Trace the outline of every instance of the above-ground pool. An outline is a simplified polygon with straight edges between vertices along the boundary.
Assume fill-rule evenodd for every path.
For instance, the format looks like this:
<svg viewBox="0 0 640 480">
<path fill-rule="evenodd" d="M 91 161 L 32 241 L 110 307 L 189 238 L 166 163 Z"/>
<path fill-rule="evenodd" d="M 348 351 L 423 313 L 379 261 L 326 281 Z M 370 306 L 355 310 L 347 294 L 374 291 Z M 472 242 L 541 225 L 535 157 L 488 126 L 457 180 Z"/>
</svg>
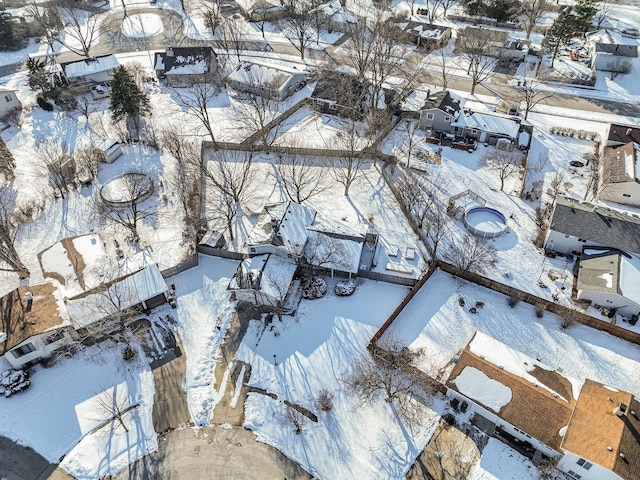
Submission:
<svg viewBox="0 0 640 480">
<path fill-rule="evenodd" d="M 477 207 L 467 211 L 464 218 L 465 227 L 473 234 L 481 237 L 488 238 L 496 237 L 504 233 L 507 228 L 507 224 L 506 219 L 502 213 L 494 209 L 486 207 Z"/>
</svg>

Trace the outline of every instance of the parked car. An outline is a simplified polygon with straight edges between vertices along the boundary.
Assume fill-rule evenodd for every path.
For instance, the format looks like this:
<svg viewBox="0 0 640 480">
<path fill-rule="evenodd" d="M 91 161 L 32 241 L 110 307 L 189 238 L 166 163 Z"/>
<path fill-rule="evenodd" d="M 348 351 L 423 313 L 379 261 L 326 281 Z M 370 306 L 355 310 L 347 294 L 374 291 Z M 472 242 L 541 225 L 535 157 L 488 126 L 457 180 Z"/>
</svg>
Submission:
<svg viewBox="0 0 640 480">
<path fill-rule="evenodd" d="M 508 111 L 508 115 L 516 116 L 520 113 L 518 113 L 518 108 L 515 106 L 511 106 Z"/>
<path fill-rule="evenodd" d="M 108 85 L 104 84 L 99 84 L 92 87 L 91 86 L 91 90 L 93 98 L 98 99 L 106 98 L 110 96 L 110 88 Z"/>
</svg>

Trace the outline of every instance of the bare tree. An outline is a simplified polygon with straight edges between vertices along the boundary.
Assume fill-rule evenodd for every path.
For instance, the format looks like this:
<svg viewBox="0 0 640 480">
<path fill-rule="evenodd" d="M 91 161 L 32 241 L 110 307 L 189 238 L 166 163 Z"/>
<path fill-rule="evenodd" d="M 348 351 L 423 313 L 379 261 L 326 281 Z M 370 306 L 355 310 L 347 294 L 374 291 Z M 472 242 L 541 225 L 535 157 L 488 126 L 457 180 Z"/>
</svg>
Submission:
<svg viewBox="0 0 640 480">
<path fill-rule="evenodd" d="M 117 223 L 128 229 L 134 242 L 138 237 L 138 228 L 141 221 L 154 215 L 155 213 L 155 205 L 147 201 L 154 191 L 153 182 L 146 174 L 138 172 L 130 172 L 125 174 L 121 177 L 119 185 L 121 189 L 118 199 L 102 198 L 100 205 L 101 212 Z"/>
<path fill-rule="evenodd" d="M 130 422 L 129 417 L 131 412 L 139 406 L 139 403 L 132 403 L 125 390 L 120 389 L 118 386 L 106 389 L 97 396 L 94 406 L 94 413 L 98 415 L 98 425 L 90 432 L 93 433 L 114 423 L 122 428 L 125 432 L 129 432 Z"/>
<path fill-rule="evenodd" d="M 70 155 L 66 153 L 67 147 L 63 141 L 58 139 L 41 143 L 37 148 L 36 154 L 43 163 L 46 169 L 45 173 L 48 177 L 50 186 L 53 188 L 55 195 L 64 199 L 75 179 L 76 173 L 76 166 L 74 158 Z"/>
<path fill-rule="evenodd" d="M 400 417 L 405 421 L 420 421 L 416 416 L 416 406 L 421 402 L 428 402 L 434 383 L 427 374 L 420 371 L 417 367 L 418 362 L 424 355 L 424 349 L 413 350 L 404 345 L 396 338 L 385 335 L 372 350 L 370 357 L 359 360 L 354 366 L 352 374 L 344 379 L 347 391 L 359 398 L 359 407 L 382 398 L 388 403 L 392 403 L 397 407 Z"/>
<path fill-rule="evenodd" d="M 244 93 L 233 102 L 233 108 L 235 113 L 236 121 L 247 131 L 252 134 L 256 134 L 261 142 L 266 145 L 271 145 L 278 136 L 281 124 L 275 122 L 280 115 L 281 110 L 286 110 L 288 102 L 280 102 L 276 96 L 265 91 L 260 93 L 261 85 L 268 85 L 267 79 L 261 80 L 253 76 L 250 84 L 254 86 L 254 92 Z"/>
<path fill-rule="evenodd" d="M 547 99 L 552 97 L 556 94 L 556 90 L 550 92 L 546 92 L 534 86 L 531 72 L 527 71 L 519 83 L 521 84 L 514 88 L 516 93 L 522 104 L 524 104 L 524 119 L 527 120 L 529 112 L 536 106 Z M 528 65 L 535 68 L 532 64 Z"/>
<path fill-rule="evenodd" d="M 452 57 L 447 54 L 447 50 L 444 48 L 442 48 L 433 53 L 434 63 L 438 68 L 440 75 L 440 79 L 443 90 L 447 90 L 448 83 L 451 76 Z"/>
<path fill-rule="evenodd" d="M 478 28 L 467 27 L 457 39 L 456 46 L 459 53 L 468 63 L 467 74 L 470 75 L 472 80 L 471 95 L 475 94 L 475 88 L 490 78 L 500 55 L 500 48 L 493 46 L 487 38 L 485 31 Z"/>
<path fill-rule="evenodd" d="M 16 192 L 9 184 L 0 185 L 0 259 L 5 265 L 0 266 L 0 271 L 16 272 L 21 279 L 29 278 L 30 272 L 22 262 L 15 248 L 14 241 L 14 237 L 17 227 L 17 220 L 12 215 L 15 208 Z"/>
<path fill-rule="evenodd" d="M 48 7 L 42 4 L 38 4 L 35 0 L 30 0 L 32 1 L 25 6 L 25 12 L 31 17 L 46 40 L 50 52 L 54 52 L 55 43 L 58 39 L 60 32 L 64 30 L 64 26 L 56 9 L 54 8 Z"/>
<path fill-rule="evenodd" d="M 215 98 L 219 92 L 219 88 L 214 81 L 213 76 L 207 76 L 202 82 L 193 84 L 186 88 L 184 93 L 180 92 L 176 90 L 177 103 L 186 110 L 188 114 L 200 121 L 206 130 L 212 142 L 215 144 L 216 140 L 213 130 L 213 124 L 208 109 L 209 105 Z"/>
<path fill-rule="evenodd" d="M 185 217 L 184 221 L 190 235 L 194 235 L 200 225 L 201 211 L 200 192 L 201 152 L 200 142 L 193 140 L 191 136 L 174 126 L 165 128 L 161 134 L 160 138 L 162 148 L 170 153 L 177 161 L 175 174 L 169 177 L 168 183 L 170 188 L 177 194 L 181 201 Z"/>
<path fill-rule="evenodd" d="M 277 176 L 277 180 L 289 198 L 296 203 L 300 204 L 321 193 L 328 189 L 329 185 L 326 178 L 324 165 L 318 165 L 317 161 L 311 157 L 305 155 L 285 154 L 278 155 L 278 160 L 275 165 Z"/>
<path fill-rule="evenodd" d="M 5 178 L 5 179 L 10 181 L 14 179 L 15 161 L 13 155 L 2 138 L 0 136 L 0 172 Z"/>
<path fill-rule="evenodd" d="M 348 197 L 350 187 L 353 183 L 362 173 L 361 169 L 367 164 L 367 160 L 361 155 L 360 146 L 362 139 L 358 134 L 355 123 L 351 121 L 345 131 L 338 132 L 335 142 L 335 147 L 345 152 L 345 156 L 330 158 L 331 174 L 335 180 L 344 186 L 344 195 Z"/>
<path fill-rule="evenodd" d="M 549 0 L 524 0 L 521 4 L 521 12 L 522 26 L 526 33 L 526 39 L 529 39 L 538 21 L 542 19 L 546 11 L 550 10 L 552 6 Z"/>
<path fill-rule="evenodd" d="M 324 412 L 330 411 L 333 407 L 333 401 L 334 395 L 328 389 L 324 388 L 318 392 L 315 404 L 317 408 Z"/>
<path fill-rule="evenodd" d="M 97 15 L 92 15 L 88 11 L 77 8 L 79 4 L 73 0 L 57 0 L 57 12 L 65 27 L 64 33 L 65 39 L 58 35 L 56 40 L 71 51 L 78 54 L 89 58 L 91 49 L 97 42 L 100 36 L 100 20 Z M 70 41 L 65 37 L 69 37 Z"/>
<path fill-rule="evenodd" d="M 605 0 L 599 3 L 599 8 L 593 19 L 596 26 L 596 30 L 600 29 L 605 21 L 610 17 L 613 12 L 615 7 L 615 3 L 608 0 Z"/>
<path fill-rule="evenodd" d="M 523 166 L 523 156 L 521 152 L 517 151 L 513 151 L 511 152 L 503 150 L 494 149 L 487 152 L 481 161 L 490 169 L 497 173 L 500 180 L 500 191 L 504 190 L 505 181 L 512 176 L 520 174 Z"/>
<path fill-rule="evenodd" d="M 294 426 L 295 432 L 297 434 L 301 434 L 305 426 L 309 421 L 308 417 L 299 411 L 293 406 L 289 404 L 285 404 L 284 410 L 282 414 L 282 419 L 286 424 L 290 424 Z"/>
<path fill-rule="evenodd" d="M 496 264 L 496 251 L 494 247 L 488 244 L 486 240 L 476 236 L 464 233 L 461 239 L 451 242 L 448 246 L 447 252 L 445 254 L 445 258 L 456 265 L 463 270 L 480 273 Z"/>
<path fill-rule="evenodd" d="M 219 0 L 200 0 L 199 4 L 198 9 L 204 20 L 205 26 L 210 29 L 212 35 L 215 35 L 217 29 L 221 24 L 223 19 L 220 12 Z"/>
<path fill-rule="evenodd" d="M 226 19 L 222 25 L 221 37 L 221 42 L 223 47 L 229 56 L 234 52 L 238 61 L 240 61 L 242 50 L 242 29 L 240 25 L 240 20 L 232 17 Z"/>
<path fill-rule="evenodd" d="M 305 51 L 313 42 L 316 35 L 314 28 L 315 20 L 313 15 L 309 13 L 308 7 L 303 1 L 297 0 L 285 0 L 283 3 L 285 11 L 285 15 L 280 21 L 280 27 L 283 35 L 294 47 L 300 54 L 302 61 L 305 57 Z"/>
<path fill-rule="evenodd" d="M 617 57 L 612 60 L 606 64 L 607 69 L 610 73 L 610 79 L 615 80 L 619 75 L 624 74 L 629 74 L 632 69 L 632 65 L 629 60 Z"/>
<path fill-rule="evenodd" d="M 227 151 L 208 151 L 204 153 L 205 157 L 201 169 L 207 190 L 206 199 L 213 220 L 223 220 L 232 241 L 234 240 L 233 223 L 242 205 L 248 196 L 255 181 L 255 171 L 253 167 L 253 152 Z"/>
</svg>

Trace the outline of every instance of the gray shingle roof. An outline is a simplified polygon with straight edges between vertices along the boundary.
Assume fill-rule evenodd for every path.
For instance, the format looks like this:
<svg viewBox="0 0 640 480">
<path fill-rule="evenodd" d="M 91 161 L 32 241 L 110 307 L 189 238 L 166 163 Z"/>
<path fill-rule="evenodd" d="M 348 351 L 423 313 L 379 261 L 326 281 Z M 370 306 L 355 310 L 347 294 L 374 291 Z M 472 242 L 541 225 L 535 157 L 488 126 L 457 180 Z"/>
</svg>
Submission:
<svg viewBox="0 0 640 480">
<path fill-rule="evenodd" d="M 550 226 L 552 230 L 601 244 L 627 252 L 640 253 L 640 217 L 622 213 L 614 210 L 585 203 L 562 196 L 557 196 L 556 203 Z"/>
</svg>

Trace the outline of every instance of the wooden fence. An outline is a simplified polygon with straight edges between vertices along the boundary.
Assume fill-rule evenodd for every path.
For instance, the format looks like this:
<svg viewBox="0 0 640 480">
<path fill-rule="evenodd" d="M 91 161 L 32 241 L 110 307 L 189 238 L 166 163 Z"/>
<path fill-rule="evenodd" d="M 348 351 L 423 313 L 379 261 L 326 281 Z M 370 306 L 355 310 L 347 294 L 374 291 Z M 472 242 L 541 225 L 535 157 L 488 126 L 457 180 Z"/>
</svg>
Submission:
<svg viewBox="0 0 640 480">
<path fill-rule="evenodd" d="M 464 270 L 454 265 L 444 262 L 438 261 L 433 263 L 428 271 L 413 288 L 409 294 L 394 311 L 371 339 L 370 343 L 376 343 L 401 312 L 431 276 L 436 269 L 440 269 L 445 272 L 473 283 L 532 305 L 555 314 L 562 318 L 570 317 L 576 322 L 607 333 L 640 346 L 640 334 L 598 319 L 584 313 L 516 288 L 488 278 L 476 273 Z"/>
<path fill-rule="evenodd" d="M 192 256 L 184 260 L 175 266 L 171 267 L 161 270 L 161 274 L 163 278 L 167 278 L 175 275 L 198 265 L 198 256 L 196 252 Z"/>
</svg>

